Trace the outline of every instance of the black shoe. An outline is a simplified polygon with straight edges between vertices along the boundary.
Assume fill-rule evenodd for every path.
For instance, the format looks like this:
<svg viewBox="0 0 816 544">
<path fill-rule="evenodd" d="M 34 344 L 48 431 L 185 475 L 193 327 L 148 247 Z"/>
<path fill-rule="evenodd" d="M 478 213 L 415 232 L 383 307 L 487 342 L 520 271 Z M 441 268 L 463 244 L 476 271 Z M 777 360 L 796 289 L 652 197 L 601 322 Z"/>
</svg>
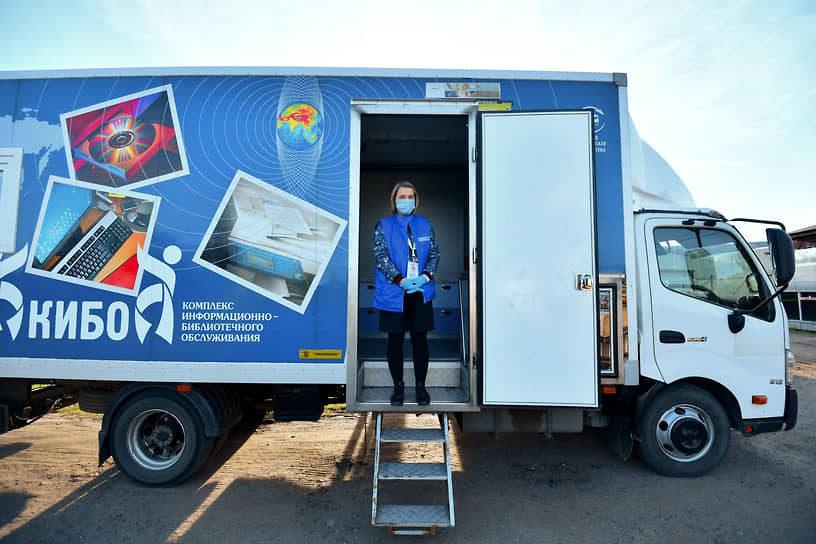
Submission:
<svg viewBox="0 0 816 544">
<path fill-rule="evenodd" d="M 395 383 L 393 393 L 390 399 L 391 406 L 402 406 L 404 401 L 404 381 L 399 381 Z"/>
<path fill-rule="evenodd" d="M 430 396 L 422 382 L 417 382 L 416 387 L 416 397 L 418 405 L 423 406 L 429 405 L 430 401 Z"/>
</svg>

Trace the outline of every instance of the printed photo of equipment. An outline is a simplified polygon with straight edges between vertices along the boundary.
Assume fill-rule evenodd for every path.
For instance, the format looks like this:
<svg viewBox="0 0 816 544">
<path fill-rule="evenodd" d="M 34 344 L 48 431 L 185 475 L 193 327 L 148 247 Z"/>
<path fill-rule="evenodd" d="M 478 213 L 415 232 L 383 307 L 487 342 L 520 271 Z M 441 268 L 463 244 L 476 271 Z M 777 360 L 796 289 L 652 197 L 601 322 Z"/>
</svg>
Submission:
<svg viewBox="0 0 816 544">
<path fill-rule="evenodd" d="M 193 261 L 211 270 L 300 313 L 304 313 L 347 224 L 345 220 L 271 185 L 239 171 L 234 178 L 199 248 Z"/>
<path fill-rule="evenodd" d="M 188 170 L 171 88 L 167 85 L 61 115 L 61 121 L 70 171 L 73 179 L 114 187 L 138 187 L 187 174 Z"/>
<path fill-rule="evenodd" d="M 26 272 L 73 283 L 88 284 L 108 290 L 133 294 L 139 284 L 141 271 L 136 255 L 138 247 L 148 247 L 151 237 L 159 201 L 158 197 L 131 193 L 113 193 L 102 187 L 51 177 L 44 199 Z"/>
</svg>

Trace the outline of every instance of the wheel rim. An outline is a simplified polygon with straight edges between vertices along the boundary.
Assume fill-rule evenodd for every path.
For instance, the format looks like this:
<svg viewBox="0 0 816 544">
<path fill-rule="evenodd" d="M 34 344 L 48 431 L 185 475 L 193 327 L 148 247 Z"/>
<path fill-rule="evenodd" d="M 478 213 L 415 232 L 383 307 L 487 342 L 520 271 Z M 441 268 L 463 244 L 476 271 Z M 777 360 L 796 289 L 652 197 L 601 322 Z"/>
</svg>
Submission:
<svg viewBox="0 0 816 544">
<path fill-rule="evenodd" d="M 168 411 L 157 409 L 150 409 L 142 412 L 131 421 L 127 433 L 127 447 L 132 459 L 143 468 L 150 470 L 160 470 L 167 469 L 178 461 L 182 455 L 185 447 L 185 435 L 184 428 L 178 418 Z"/>
<path fill-rule="evenodd" d="M 711 448 L 714 440 L 715 434 L 713 422 L 709 415 L 699 407 L 687 404 L 680 404 L 672 407 L 661 415 L 657 422 L 656 429 L 656 439 L 663 453 L 671 459 L 681 462 L 693 462 L 705 456 Z"/>
</svg>

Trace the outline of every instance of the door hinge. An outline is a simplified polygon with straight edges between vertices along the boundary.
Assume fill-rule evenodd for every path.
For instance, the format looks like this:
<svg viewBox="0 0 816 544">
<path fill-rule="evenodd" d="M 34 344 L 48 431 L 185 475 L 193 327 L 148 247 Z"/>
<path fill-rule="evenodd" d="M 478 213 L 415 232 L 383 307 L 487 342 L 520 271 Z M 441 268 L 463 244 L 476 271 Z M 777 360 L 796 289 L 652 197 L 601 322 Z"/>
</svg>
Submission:
<svg viewBox="0 0 816 544">
<path fill-rule="evenodd" d="M 472 162 L 475 163 L 477 162 L 478 158 L 478 148 L 474 147 L 472 149 Z"/>
<path fill-rule="evenodd" d="M 473 353 L 472 358 L 472 367 L 475 371 L 477 368 L 478 357 L 476 353 Z"/>
<path fill-rule="evenodd" d="M 477 264 L 478 262 L 478 248 L 473 248 L 472 253 L 472 260 L 473 264 Z"/>
</svg>

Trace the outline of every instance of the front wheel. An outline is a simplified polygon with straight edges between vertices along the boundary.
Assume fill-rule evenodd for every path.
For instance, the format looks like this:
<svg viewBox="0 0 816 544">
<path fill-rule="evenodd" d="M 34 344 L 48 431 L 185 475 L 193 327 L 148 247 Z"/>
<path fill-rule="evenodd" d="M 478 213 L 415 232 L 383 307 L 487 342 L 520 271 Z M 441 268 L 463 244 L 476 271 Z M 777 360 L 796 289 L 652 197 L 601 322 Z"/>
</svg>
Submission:
<svg viewBox="0 0 816 544">
<path fill-rule="evenodd" d="M 199 416 L 189 404 L 173 392 L 158 390 L 140 394 L 127 401 L 115 418 L 112 428 L 111 450 L 116 463 L 122 471 L 135 480 L 148 485 L 174 485 L 188 478 L 202 463 L 212 449 L 212 440 L 205 437 Z"/>
<path fill-rule="evenodd" d="M 689 385 L 668 386 L 658 393 L 647 406 L 639 422 L 640 451 L 644 461 L 657 471 L 669 476 L 693 477 L 702 475 L 717 467 L 726 454 L 730 443 L 730 426 L 728 417 L 723 407 L 711 394 L 697 387 Z"/>
</svg>

